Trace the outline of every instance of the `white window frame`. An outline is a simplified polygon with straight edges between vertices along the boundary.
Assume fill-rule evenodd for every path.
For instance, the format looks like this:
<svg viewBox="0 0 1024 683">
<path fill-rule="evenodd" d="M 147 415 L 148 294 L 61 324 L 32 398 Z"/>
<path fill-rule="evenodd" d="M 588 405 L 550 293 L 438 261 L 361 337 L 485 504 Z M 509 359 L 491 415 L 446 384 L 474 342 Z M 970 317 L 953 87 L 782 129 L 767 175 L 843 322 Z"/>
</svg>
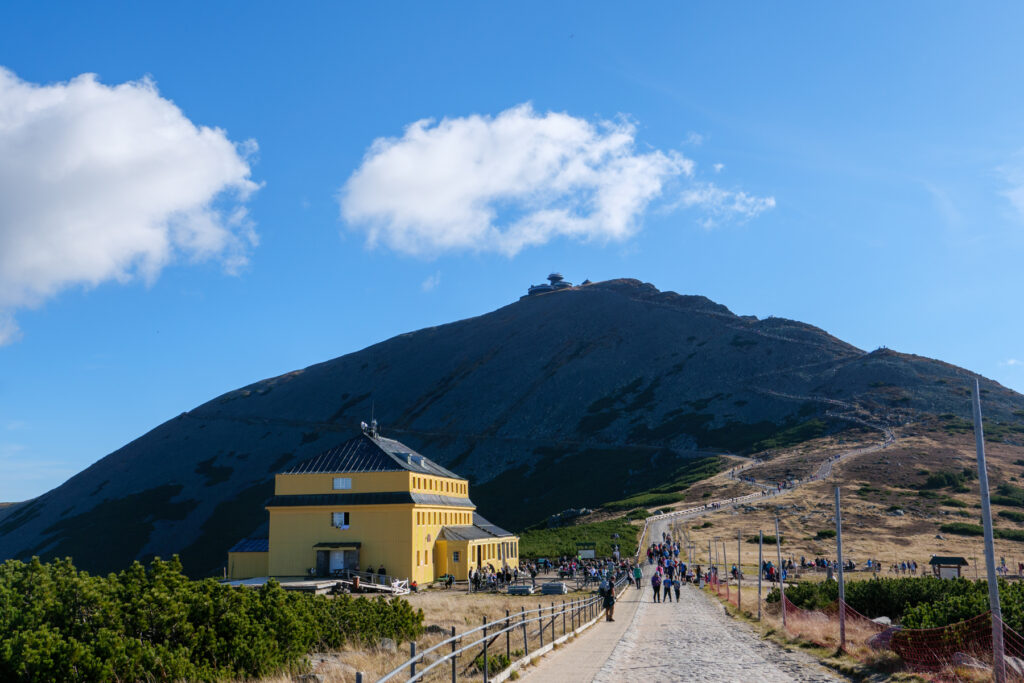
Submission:
<svg viewBox="0 0 1024 683">
<path fill-rule="evenodd" d="M 349 477 L 333 477 L 333 490 L 350 490 L 352 487 L 352 479 Z"/>
<path fill-rule="evenodd" d="M 349 512 L 345 511 L 346 512 L 331 512 L 331 526 L 340 529 L 350 529 L 350 519 Z"/>
</svg>

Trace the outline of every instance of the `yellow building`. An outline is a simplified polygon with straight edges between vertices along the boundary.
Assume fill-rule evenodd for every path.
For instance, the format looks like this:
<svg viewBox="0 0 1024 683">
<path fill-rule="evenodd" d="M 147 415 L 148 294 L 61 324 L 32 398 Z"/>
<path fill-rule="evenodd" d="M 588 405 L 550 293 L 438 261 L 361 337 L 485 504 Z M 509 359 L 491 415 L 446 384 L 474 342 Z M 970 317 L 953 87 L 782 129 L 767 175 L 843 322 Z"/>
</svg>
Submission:
<svg viewBox="0 0 1024 683">
<path fill-rule="evenodd" d="M 472 569 L 490 566 L 495 569 L 518 565 L 518 537 L 482 519 L 469 497 L 469 482 L 397 441 L 382 437 L 374 428 L 365 427 L 359 435 L 275 477 L 275 494 L 265 506 L 269 513 L 269 540 L 251 539 L 239 543 L 229 551 L 229 572 L 232 580 L 262 576 L 287 577 L 330 576 L 346 568 L 377 572 L 382 567 L 389 576 L 426 583 L 448 573 L 463 581 Z"/>
</svg>

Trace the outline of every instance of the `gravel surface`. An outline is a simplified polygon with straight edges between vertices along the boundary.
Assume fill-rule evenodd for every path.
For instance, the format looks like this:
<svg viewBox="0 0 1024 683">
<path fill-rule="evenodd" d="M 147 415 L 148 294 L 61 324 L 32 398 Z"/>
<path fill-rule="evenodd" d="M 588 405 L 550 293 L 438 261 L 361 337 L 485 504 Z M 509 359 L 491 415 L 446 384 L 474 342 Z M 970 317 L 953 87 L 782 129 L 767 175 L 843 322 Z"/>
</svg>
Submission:
<svg viewBox="0 0 1024 683">
<path fill-rule="evenodd" d="M 762 640 L 749 626 L 726 615 L 723 608 L 696 588 L 685 586 L 679 602 L 653 604 L 649 587 L 644 593 L 644 598 L 625 634 L 593 680 L 597 683 L 680 681 L 722 682 L 753 681 L 763 682 L 814 681 L 839 681 L 846 680 L 826 670 L 807 654 L 788 651 L 769 641 Z"/>
</svg>

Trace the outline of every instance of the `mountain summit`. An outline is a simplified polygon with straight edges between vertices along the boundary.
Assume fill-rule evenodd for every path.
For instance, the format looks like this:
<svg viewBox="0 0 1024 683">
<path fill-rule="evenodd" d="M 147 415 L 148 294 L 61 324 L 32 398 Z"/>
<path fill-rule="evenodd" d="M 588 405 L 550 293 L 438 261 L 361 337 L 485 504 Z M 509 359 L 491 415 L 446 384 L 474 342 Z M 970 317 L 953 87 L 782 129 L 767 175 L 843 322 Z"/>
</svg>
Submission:
<svg viewBox="0 0 1024 683">
<path fill-rule="evenodd" d="M 664 292 L 637 280 L 619 279 L 531 295 L 486 315 L 404 334 L 354 353 L 228 392 L 153 429 L 39 498 L 0 510 L 0 557 L 72 556 L 79 567 L 96 572 L 117 569 L 137 558 L 178 553 L 195 576 L 220 571 L 228 546 L 259 529 L 265 518 L 263 503 L 272 494 L 273 476 L 354 436 L 374 405 L 382 430 L 471 480 L 481 514 L 504 526 L 523 527 L 565 508 L 597 505 L 652 488 L 697 456 L 713 451 L 752 452 L 781 442 L 849 428 L 901 423 L 928 414 L 951 413 L 969 418 L 970 372 L 947 363 L 884 349 L 868 353 L 807 324 L 783 319 L 740 316 L 704 297 Z M 989 380 L 982 380 L 986 417 L 1019 422 L 1024 397 Z"/>
</svg>

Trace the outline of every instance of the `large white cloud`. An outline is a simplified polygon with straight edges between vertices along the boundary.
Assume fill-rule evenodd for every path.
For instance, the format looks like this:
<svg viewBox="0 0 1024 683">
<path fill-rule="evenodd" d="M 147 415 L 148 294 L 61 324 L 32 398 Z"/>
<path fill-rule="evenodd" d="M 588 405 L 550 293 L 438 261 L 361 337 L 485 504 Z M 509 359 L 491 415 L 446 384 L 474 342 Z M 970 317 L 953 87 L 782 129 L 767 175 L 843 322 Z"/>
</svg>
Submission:
<svg viewBox="0 0 1024 683">
<path fill-rule="evenodd" d="M 429 256 L 447 250 L 497 251 L 512 255 L 527 246 L 542 244 L 559 235 L 601 241 L 626 239 L 637 232 L 642 214 L 671 178 L 691 175 L 694 163 L 675 151 L 637 151 L 634 126 L 628 121 L 594 123 L 562 113 L 538 114 L 526 103 L 496 115 L 418 121 L 408 126 L 402 137 L 376 139 L 361 164 L 343 186 L 339 196 L 343 219 L 366 232 L 370 246 L 381 243 L 399 252 Z"/>
<path fill-rule="evenodd" d="M 140 276 L 151 282 L 164 266 L 179 256 L 190 260 L 221 259 L 229 270 L 244 264 L 255 238 L 243 204 L 257 186 L 251 179 L 248 155 L 255 150 L 255 143 L 234 144 L 223 130 L 195 125 L 147 79 L 113 86 L 102 85 L 93 74 L 84 74 L 68 82 L 42 86 L 21 80 L 0 66 L 0 344 L 18 334 L 13 315 L 17 309 L 36 306 L 71 285 L 93 286 L 108 280 L 126 281 Z"/>
</svg>

